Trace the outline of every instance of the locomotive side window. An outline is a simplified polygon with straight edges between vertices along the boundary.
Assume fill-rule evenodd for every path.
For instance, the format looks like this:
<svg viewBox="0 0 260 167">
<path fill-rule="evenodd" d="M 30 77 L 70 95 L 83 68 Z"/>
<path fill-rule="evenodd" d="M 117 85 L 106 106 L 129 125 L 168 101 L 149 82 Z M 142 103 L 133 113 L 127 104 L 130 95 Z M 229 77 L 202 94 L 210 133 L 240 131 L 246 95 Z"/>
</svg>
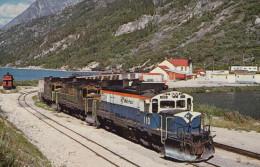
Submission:
<svg viewBox="0 0 260 167">
<path fill-rule="evenodd" d="M 177 100 L 176 107 L 177 108 L 184 108 L 185 106 L 185 100 Z"/>
<path fill-rule="evenodd" d="M 82 91 L 82 96 L 85 97 L 87 96 L 87 89 L 84 88 Z"/>
<path fill-rule="evenodd" d="M 191 102 L 191 98 L 188 98 L 187 101 L 187 110 L 190 111 L 192 106 Z"/>
<path fill-rule="evenodd" d="M 157 113 L 158 111 L 158 100 L 157 99 L 153 99 L 152 102 L 152 111 L 153 113 Z"/>
<path fill-rule="evenodd" d="M 175 101 L 160 101 L 160 107 L 163 108 L 175 108 Z"/>
<path fill-rule="evenodd" d="M 144 102 L 144 111 L 145 113 L 149 113 L 149 106 L 151 105 Z"/>
</svg>

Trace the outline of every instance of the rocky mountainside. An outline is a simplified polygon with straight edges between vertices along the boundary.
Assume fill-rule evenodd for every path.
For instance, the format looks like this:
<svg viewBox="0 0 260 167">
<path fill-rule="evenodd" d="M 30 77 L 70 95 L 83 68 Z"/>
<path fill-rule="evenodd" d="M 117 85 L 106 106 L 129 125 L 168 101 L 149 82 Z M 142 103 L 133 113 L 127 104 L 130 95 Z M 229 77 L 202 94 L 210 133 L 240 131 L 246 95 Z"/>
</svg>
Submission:
<svg viewBox="0 0 260 167">
<path fill-rule="evenodd" d="M 229 65 L 239 65 L 244 64 L 253 65 L 260 64 L 260 0 L 250 0 L 246 1 L 240 0 L 149 0 L 85 0 L 74 6 L 67 8 L 61 12 L 18 25 L 6 30 L 0 30 L 0 65 L 6 67 L 21 67 L 36 66 L 44 68 L 75 69 L 83 68 L 88 69 L 93 68 L 97 69 L 112 68 L 138 68 L 147 69 L 151 68 L 161 61 L 166 58 L 192 58 L 196 68 L 204 67 L 208 69 L 212 68 L 213 60 L 217 69 L 227 69 Z"/>
<path fill-rule="evenodd" d="M 37 0 L 32 4 L 31 4 L 29 8 L 19 15 L 6 25 L 5 24 L 4 28 L 9 28 L 13 26 L 18 24 L 27 22 L 41 17 L 46 16 L 57 13 L 57 12 L 61 11 L 67 7 L 72 6 L 82 1 L 83 0 Z"/>
</svg>

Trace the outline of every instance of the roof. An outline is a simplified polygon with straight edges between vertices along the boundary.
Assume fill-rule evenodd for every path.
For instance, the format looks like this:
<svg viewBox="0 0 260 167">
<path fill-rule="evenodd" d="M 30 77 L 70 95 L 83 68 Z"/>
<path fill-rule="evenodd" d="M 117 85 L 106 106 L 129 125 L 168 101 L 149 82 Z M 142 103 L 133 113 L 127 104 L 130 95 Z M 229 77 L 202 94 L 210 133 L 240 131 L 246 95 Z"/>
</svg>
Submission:
<svg viewBox="0 0 260 167">
<path fill-rule="evenodd" d="M 196 71 L 198 72 L 204 72 L 206 71 L 202 68 L 201 68 Z"/>
<path fill-rule="evenodd" d="M 143 74 L 146 75 L 163 75 L 160 73 L 145 73 L 147 74 Z"/>
<path fill-rule="evenodd" d="M 170 69 L 166 66 L 157 66 L 160 68 L 164 70 L 165 72 L 166 69 Z"/>
<path fill-rule="evenodd" d="M 186 72 L 178 71 L 179 70 L 166 69 L 168 72 L 171 72 L 179 74 L 188 74 Z"/>
<path fill-rule="evenodd" d="M 189 66 L 189 60 L 187 59 L 166 59 L 166 60 L 175 66 Z"/>
</svg>

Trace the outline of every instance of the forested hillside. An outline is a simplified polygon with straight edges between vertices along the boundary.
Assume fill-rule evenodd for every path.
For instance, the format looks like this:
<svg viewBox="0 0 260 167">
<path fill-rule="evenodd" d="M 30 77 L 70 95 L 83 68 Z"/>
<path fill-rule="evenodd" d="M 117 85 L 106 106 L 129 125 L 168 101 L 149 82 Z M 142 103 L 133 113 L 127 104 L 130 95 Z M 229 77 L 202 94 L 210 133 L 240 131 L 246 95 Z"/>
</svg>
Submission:
<svg viewBox="0 0 260 167">
<path fill-rule="evenodd" d="M 135 67 L 144 69 L 151 68 L 159 62 L 166 58 L 192 58 L 196 68 L 203 67 L 210 69 L 214 60 L 217 69 L 226 69 L 228 65 L 251 64 L 260 64 L 260 0 L 235 0 L 231 1 L 227 0 L 137 0 L 85 0 L 77 5 L 69 8 L 57 14 L 34 20 L 28 23 L 22 24 L 0 32 L 0 66 L 17 66 L 21 67 L 36 66 L 46 68 L 79 69 L 87 66 L 92 68 L 101 69 L 112 66 L 115 68 L 121 68 L 125 69 Z"/>
</svg>

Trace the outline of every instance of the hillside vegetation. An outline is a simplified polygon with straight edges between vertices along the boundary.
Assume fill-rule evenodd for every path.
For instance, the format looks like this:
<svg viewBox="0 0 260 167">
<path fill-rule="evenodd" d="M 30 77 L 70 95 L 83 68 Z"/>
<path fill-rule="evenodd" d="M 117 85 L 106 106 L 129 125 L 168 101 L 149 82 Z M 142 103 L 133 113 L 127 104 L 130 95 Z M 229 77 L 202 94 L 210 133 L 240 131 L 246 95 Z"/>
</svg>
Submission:
<svg viewBox="0 0 260 167">
<path fill-rule="evenodd" d="M 144 69 L 151 68 L 159 62 L 166 58 L 192 58 L 196 68 L 204 67 L 211 70 L 213 59 L 217 69 L 227 69 L 228 65 L 239 65 L 244 64 L 253 65 L 260 64 L 260 1 L 256 0 L 250 0 L 246 1 L 240 0 L 162 0 L 111 0 L 107 1 L 101 0 L 85 0 L 77 5 L 69 8 L 57 14 L 34 20 L 28 23 L 19 25 L 7 30 L 0 31 L 0 66 L 18 66 L 22 67 L 33 66 L 39 66 L 46 68 L 79 69 L 87 66 L 98 69 L 102 69 L 110 67 L 127 69 L 128 68 L 136 67 Z"/>
</svg>

